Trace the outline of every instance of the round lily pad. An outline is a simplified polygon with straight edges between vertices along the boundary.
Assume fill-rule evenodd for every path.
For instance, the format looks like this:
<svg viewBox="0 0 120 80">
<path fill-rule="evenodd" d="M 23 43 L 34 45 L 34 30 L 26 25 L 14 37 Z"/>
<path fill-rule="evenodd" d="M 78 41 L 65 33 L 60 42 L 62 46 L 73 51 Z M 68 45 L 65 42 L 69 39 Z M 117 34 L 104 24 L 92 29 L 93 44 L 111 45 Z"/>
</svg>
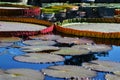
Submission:
<svg viewBox="0 0 120 80">
<path fill-rule="evenodd" d="M 14 42 L 21 41 L 23 39 L 16 37 L 0 37 L 0 41 L 3 42 Z"/>
<path fill-rule="evenodd" d="M 55 62 L 64 61 L 64 58 L 62 56 L 50 54 L 45 53 L 43 54 L 33 53 L 29 53 L 24 55 L 19 56 L 15 56 L 14 59 L 21 62 L 34 63 L 48 63 Z"/>
<path fill-rule="evenodd" d="M 49 51 L 47 52 L 51 51 L 55 51 L 60 49 L 60 48 L 52 46 L 25 46 L 21 48 L 23 50 L 21 51 L 28 52 L 43 52 L 46 51 L 44 52 Z"/>
<path fill-rule="evenodd" d="M 13 43 L 9 42 L 0 42 L 0 47 L 8 47 L 13 45 Z"/>
<path fill-rule="evenodd" d="M 78 44 L 89 44 L 93 43 L 93 41 L 88 39 L 82 38 L 75 38 L 67 37 L 63 37 L 65 38 L 61 38 L 57 40 L 58 43 L 65 44 L 73 44 L 71 43 Z"/>
<path fill-rule="evenodd" d="M 67 55 L 83 55 L 90 54 L 89 51 L 90 50 L 80 49 L 68 48 L 62 48 L 58 51 L 52 52 L 52 54 Z"/>
<path fill-rule="evenodd" d="M 76 45 L 71 48 L 75 48 L 76 50 L 76 48 L 81 49 L 86 49 L 92 52 L 106 52 L 112 49 L 112 47 L 107 45 L 101 44 L 96 44 L 92 45 Z"/>
<path fill-rule="evenodd" d="M 41 72 L 30 69 L 9 69 L 8 71 L 7 69 L 3 75 L 0 75 L 0 80 L 44 80 L 44 76 Z"/>
<path fill-rule="evenodd" d="M 45 45 L 43 46 L 48 45 L 50 46 L 51 45 L 55 45 L 57 43 L 54 41 L 48 41 L 36 40 L 27 40 L 22 42 L 27 45 L 43 45 L 41 46 Z"/>
<path fill-rule="evenodd" d="M 84 68 L 85 67 L 88 68 L 99 71 L 106 72 L 111 72 L 120 71 L 120 63 L 117 62 L 105 61 L 96 60 L 94 61 L 83 63 Z"/>
<path fill-rule="evenodd" d="M 47 35 L 40 35 L 34 36 L 30 36 L 31 39 L 35 39 L 48 40 L 56 40 L 60 38 L 62 38 L 58 35 L 48 34 L 49 35 L 45 34 Z"/>
<path fill-rule="evenodd" d="M 120 76 L 109 74 L 108 73 L 105 77 L 106 80 L 120 80 Z"/>
<path fill-rule="evenodd" d="M 90 77 L 88 78 L 95 76 L 96 76 L 96 72 L 94 71 L 89 70 L 79 66 L 65 65 L 61 66 L 63 65 L 59 66 L 53 66 L 49 67 L 46 69 L 42 69 L 42 73 L 43 71 L 46 75 L 59 78 L 66 78 L 70 79 L 71 78 L 75 78 L 75 80 L 81 80 L 83 78 Z"/>
</svg>

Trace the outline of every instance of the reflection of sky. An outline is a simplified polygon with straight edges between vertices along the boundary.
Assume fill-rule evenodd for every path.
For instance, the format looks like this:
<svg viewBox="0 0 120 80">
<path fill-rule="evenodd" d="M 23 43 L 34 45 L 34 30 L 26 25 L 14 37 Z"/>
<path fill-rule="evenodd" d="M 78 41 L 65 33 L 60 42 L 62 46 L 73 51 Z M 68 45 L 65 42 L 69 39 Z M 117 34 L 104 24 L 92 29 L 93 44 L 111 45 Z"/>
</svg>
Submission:
<svg viewBox="0 0 120 80">
<path fill-rule="evenodd" d="M 2 53 L 2 55 L 0 55 L 0 68 L 3 69 L 19 68 L 28 68 L 38 70 L 42 70 L 40 69 L 46 68 L 53 65 L 63 65 L 64 63 L 63 62 L 59 62 L 55 64 L 54 63 L 48 64 L 33 64 L 20 62 L 13 60 L 13 57 L 17 55 L 19 55 L 26 54 L 19 49 L 15 48 L 6 48 L 8 49 L 4 48 L 0 48 L 0 53 Z M 100 60 L 107 60 L 116 61 L 120 61 L 120 46 L 112 46 L 113 49 L 107 53 L 109 54 L 105 56 L 98 56 L 96 53 L 96 57 Z M 94 78 L 97 79 L 104 80 L 104 73 L 100 72 L 99 72 L 97 76 Z M 47 76 L 46 75 L 45 80 L 63 80 L 65 79 L 60 79 L 54 78 Z M 69 57 L 69 56 L 65 58 L 67 59 L 71 58 Z"/>
<path fill-rule="evenodd" d="M 113 49 L 108 52 L 108 55 L 103 57 L 103 56 L 98 57 L 97 55 L 98 59 L 103 60 L 107 60 L 120 62 L 120 46 L 112 46 Z"/>
</svg>

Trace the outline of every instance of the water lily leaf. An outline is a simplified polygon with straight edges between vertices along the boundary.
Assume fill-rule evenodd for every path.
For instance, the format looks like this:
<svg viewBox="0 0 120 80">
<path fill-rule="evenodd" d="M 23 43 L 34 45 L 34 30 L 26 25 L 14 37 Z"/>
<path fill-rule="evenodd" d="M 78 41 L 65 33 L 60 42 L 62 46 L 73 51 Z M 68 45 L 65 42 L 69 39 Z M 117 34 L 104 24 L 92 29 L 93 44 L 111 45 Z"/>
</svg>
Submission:
<svg viewBox="0 0 120 80">
<path fill-rule="evenodd" d="M 106 80 L 120 80 L 120 76 L 109 74 L 108 73 L 105 77 Z"/>
<path fill-rule="evenodd" d="M 107 45 L 101 44 L 96 44 L 92 45 L 76 45 L 71 48 L 85 49 L 86 49 L 92 52 L 106 52 L 112 49 L 112 47 Z"/>
<path fill-rule="evenodd" d="M 0 42 L 0 47 L 8 47 L 13 45 L 13 43 L 9 42 Z"/>
<path fill-rule="evenodd" d="M 27 40 L 22 42 L 27 45 L 40 45 L 42 46 L 45 45 L 43 46 L 48 45 L 50 46 L 51 45 L 55 45 L 57 43 L 54 41 L 48 41 L 36 40 Z"/>
<path fill-rule="evenodd" d="M 108 33 L 113 32 L 120 32 L 119 28 L 120 28 L 119 26 L 118 28 L 119 24 L 113 23 L 75 23 L 73 24 L 62 25 L 66 28 L 70 28 L 76 30 L 80 30 L 87 31 L 85 30 L 89 31 L 100 32 Z M 74 26 L 74 27 L 73 28 L 73 26 Z M 108 26 L 110 27 L 107 27 Z"/>
<path fill-rule="evenodd" d="M 21 41 L 23 39 L 16 37 L 0 37 L 0 41 L 3 42 L 14 42 Z"/>
<path fill-rule="evenodd" d="M 6 32 L 7 30 L 8 32 L 15 31 L 39 31 L 46 28 L 46 26 L 40 25 L 29 23 L 16 22 L 8 21 L 0 21 L 1 26 L 0 27 L 0 31 Z M 22 18 L 21 17 L 21 19 L 22 19 Z M 12 27 L 12 28 L 11 29 L 11 27 Z"/>
<path fill-rule="evenodd" d="M 78 78 L 78 80 L 80 79 L 81 80 L 81 78 L 91 77 L 96 76 L 96 72 L 94 71 L 89 70 L 79 66 L 65 65 L 61 66 L 63 65 L 59 66 L 53 66 L 49 67 L 46 69 L 42 69 L 42 73 L 43 71 L 46 75 L 59 78 L 70 78 L 75 77 L 73 78 Z"/>
<path fill-rule="evenodd" d="M 49 35 L 45 34 L 47 35 L 42 35 L 30 36 L 31 39 L 35 39 L 46 40 L 56 40 L 60 38 L 62 38 L 58 35 L 48 34 Z"/>
<path fill-rule="evenodd" d="M 94 61 L 83 63 L 84 68 L 85 67 L 88 68 L 99 71 L 108 72 L 120 71 L 120 63 L 117 62 L 105 61 L 96 60 Z"/>
<path fill-rule="evenodd" d="M 6 70 L 5 73 L 6 74 L 0 75 L 0 80 L 44 80 L 44 76 L 41 72 L 30 69 L 8 69 L 10 70 Z"/>
<path fill-rule="evenodd" d="M 83 55 L 90 54 L 89 51 L 90 50 L 80 49 L 68 48 L 64 47 L 66 48 L 62 48 L 58 51 L 52 52 L 52 54 L 67 55 Z"/>
<path fill-rule="evenodd" d="M 0 69 L 0 75 L 4 74 L 4 71 Z"/>
<path fill-rule="evenodd" d="M 63 37 L 65 38 L 61 38 L 57 40 L 58 43 L 65 44 L 73 44 L 71 43 L 78 44 L 89 44 L 93 43 L 93 41 L 88 39 L 82 38 L 75 38 L 67 37 Z"/>
<path fill-rule="evenodd" d="M 45 53 L 43 54 L 33 53 L 29 53 L 24 55 L 19 56 L 15 56 L 14 59 L 21 62 L 34 63 L 48 63 L 55 62 L 64 61 L 64 58 L 62 56 L 50 54 Z"/>
<path fill-rule="evenodd" d="M 25 46 L 21 48 L 23 50 L 21 51 L 28 52 L 43 52 L 46 51 L 44 52 L 49 51 L 47 52 L 51 51 L 55 51 L 60 49 L 60 48 L 52 46 Z"/>
</svg>

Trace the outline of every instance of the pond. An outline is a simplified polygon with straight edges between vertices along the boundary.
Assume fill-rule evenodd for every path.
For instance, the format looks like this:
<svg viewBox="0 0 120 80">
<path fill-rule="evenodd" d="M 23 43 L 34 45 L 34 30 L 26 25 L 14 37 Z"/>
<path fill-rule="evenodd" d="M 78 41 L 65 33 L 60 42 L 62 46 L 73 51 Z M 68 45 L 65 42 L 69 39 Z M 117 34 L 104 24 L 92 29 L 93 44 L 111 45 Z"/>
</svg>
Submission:
<svg viewBox="0 0 120 80">
<path fill-rule="evenodd" d="M 111 61 L 120 62 L 120 46 L 115 44 L 113 43 L 115 42 L 110 42 L 112 43 L 108 43 L 112 46 L 112 49 L 111 50 L 107 52 L 103 52 L 92 54 L 77 56 L 64 56 L 65 58 L 65 60 L 61 62 L 51 63 L 36 64 L 30 63 L 21 62 L 14 60 L 14 58 L 12 57 L 16 56 L 26 54 L 26 52 L 24 52 L 20 49 L 22 48 L 12 47 L 11 46 L 5 47 L 0 47 L 0 68 L 4 70 L 16 68 L 25 68 L 37 70 L 41 71 L 39 70 L 46 68 L 50 66 L 59 65 L 76 65 L 81 66 L 83 62 L 86 62 L 94 60 L 107 60 Z M 105 77 L 106 72 L 97 72 L 97 76 L 92 79 L 93 80 L 105 80 L 104 75 Z M 55 78 L 48 76 L 47 77 L 46 75 L 45 80 L 64 80 L 66 79 Z M 14 42 L 14 44 L 16 44 L 18 46 L 27 46 L 20 41 L 17 42 Z M 104 42 L 101 43 L 104 44 Z"/>
</svg>

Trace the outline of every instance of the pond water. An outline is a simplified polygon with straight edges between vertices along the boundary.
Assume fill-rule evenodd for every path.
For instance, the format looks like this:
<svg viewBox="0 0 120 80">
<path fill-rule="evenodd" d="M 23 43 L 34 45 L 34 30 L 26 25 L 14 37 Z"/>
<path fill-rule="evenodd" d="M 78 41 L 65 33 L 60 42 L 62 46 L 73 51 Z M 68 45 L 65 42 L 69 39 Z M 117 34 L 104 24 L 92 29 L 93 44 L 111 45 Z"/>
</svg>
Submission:
<svg viewBox="0 0 120 80">
<path fill-rule="evenodd" d="M 106 60 L 120 62 L 120 47 L 119 45 L 111 44 L 112 46 L 112 50 L 109 51 L 104 53 L 98 53 L 92 54 L 85 56 L 65 56 L 65 60 L 66 59 L 64 62 L 60 62 L 47 64 L 34 64 L 19 62 L 14 60 L 13 57 L 19 55 L 25 54 L 25 52 L 22 52 L 22 50 L 18 48 L 8 47 L 1 47 L 0 50 L 0 68 L 4 70 L 15 68 L 28 68 L 38 70 L 42 70 L 40 69 L 46 68 L 53 65 L 77 65 L 81 66 L 82 64 L 82 62 L 87 62 L 93 60 Z M 105 80 L 104 75 L 107 73 L 99 72 L 98 72 L 97 76 L 92 79 L 93 80 Z M 45 80 L 65 80 L 63 79 L 55 78 L 47 76 L 46 75 Z M 25 46 L 20 42 L 16 42 L 14 43 L 21 46 Z"/>
</svg>

